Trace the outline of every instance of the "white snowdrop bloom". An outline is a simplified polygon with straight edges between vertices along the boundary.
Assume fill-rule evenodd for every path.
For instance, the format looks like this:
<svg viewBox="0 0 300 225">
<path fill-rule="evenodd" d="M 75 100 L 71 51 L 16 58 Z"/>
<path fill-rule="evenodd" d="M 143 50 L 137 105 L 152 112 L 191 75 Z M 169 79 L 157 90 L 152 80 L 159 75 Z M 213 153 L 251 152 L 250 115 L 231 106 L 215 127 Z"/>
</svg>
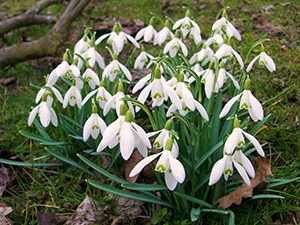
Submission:
<svg viewBox="0 0 300 225">
<path fill-rule="evenodd" d="M 39 103 L 42 99 L 46 100 L 49 105 L 52 105 L 53 101 L 53 94 L 60 103 L 64 102 L 63 101 L 63 98 L 61 94 L 58 89 L 53 86 L 46 86 L 42 88 L 38 91 L 38 92 L 35 99 L 35 103 Z"/>
<path fill-rule="evenodd" d="M 171 58 L 172 57 L 175 57 L 177 54 L 179 50 L 180 50 L 185 57 L 188 55 L 188 50 L 184 43 L 178 38 L 175 37 L 165 45 L 163 52 L 165 54 L 169 54 Z"/>
<path fill-rule="evenodd" d="M 261 146 L 255 137 L 248 133 L 242 130 L 241 128 L 237 127 L 235 128 L 234 128 L 232 132 L 228 137 L 224 145 L 224 153 L 227 154 L 232 155 L 236 149 L 237 150 L 238 150 L 245 145 L 245 142 L 244 137 L 250 141 L 253 145 L 258 153 L 260 155 L 264 158 L 265 154 Z"/>
<path fill-rule="evenodd" d="M 220 46 L 224 43 L 224 39 L 223 39 L 222 35 L 218 34 L 214 34 L 212 37 L 208 38 L 205 42 L 205 46 L 209 46 L 213 44 L 218 44 L 216 45 Z"/>
<path fill-rule="evenodd" d="M 142 70 L 148 62 L 149 63 L 153 58 L 154 60 L 154 57 L 148 53 L 144 51 L 142 51 L 137 57 L 134 64 L 134 69 L 137 69 Z"/>
<path fill-rule="evenodd" d="M 230 38 L 233 37 L 240 41 L 241 40 L 241 36 L 238 30 L 234 27 L 232 23 L 231 23 L 224 17 L 222 17 L 214 23 L 212 27 L 212 31 L 216 32 L 220 32 L 224 34 L 226 34 L 226 36 Z"/>
<path fill-rule="evenodd" d="M 103 40 L 107 38 L 107 42 L 112 48 L 114 53 L 118 54 L 122 51 L 124 46 L 128 41 L 132 43 L 136 48 L 138 48 L 140 47 L 136 40 L 133 37 L 126 33 L 122 31 L 118 32 L 114 31 L 113 32 L 106 34 L 105 34 L 98 38 L 95 42 L 96 45 L 100 44 Z"/>
<path fill-rule="evenodd" d="M 219 60 L 226 57 L 232 57 L 234 56 L 238 62 L 241 68 L 245 67 L 244 66 L 243 60 L 242 59 L 240 55 L 230 46 L 226 44 L 224 44 L 216 51 L 215 56 L 218 60 Z"/>
<path fill-rule="evenodd" d="M 143 28 L 137 33 L 135 38 L 137 41 L 143 38 L 144 42 L 148 43 L 149 42 L 153 41 L 154 43 L 157 32 L 152 25 L 148 25 L 148 26 Z"/>
<path fill-rule="evenodd" d="M 196 44 L 201 42 L 201 32 L 199 27 L 198 24 L 191 19 L 187 16 L 185 16 L 185 17 L 176 21 L 173 26 L 173 30 L 175 30 L 180 29 L 180 30 L 182 34 L 183 38 L 185 38 L 189 35 L 191 36 Z"/>
<path fill-rule="evenodd" d="M 250 71 L 257 60 L 258 60 L 258 61 L 260 65 L 264 65 L 270 72 L 274 72 L 276 70 L 276 66 L 272 58 L 264 52 L 262 52 L 258 55 L 251 61 L 246 70 L 248 72 Z"/>
<path fill-rule="evenodd" d="M 122 64 L 117 60 L 116 59 L 111 62 L 111 63 L 107 65 L 103 71 L 102 76 L 103 80 L 104 78 L 108 78 L 110 81 L 114 81 L 116 79 L 117 75 L 124 74 L 127 79 L 131 81 L 132 80 L 132 76 L 129 70 Z"/>
<path fill-rule="evenodd" d="M 205 72 L 205 71 L 201 66 L 199 63 L 197 63 L 193 65 L 191 69 L 198 77 L 201 77 Z M 184 80 L 190 84 L 196 81 L 195 77 L 192 74 L 191 76 L 191 72 L 188 72 L 188 74 L 187 72 Z"/>
<path fill-rule="evenodd" d="M 102 118 L 96 113 L 92 113 L 91 115 L 85 123 L 83 129 L 83 140 L 86 142 L 89 138 L 91 135 L 93 139 L 95 139 L 99 136 L 100 132 L 103 134 L 105 129 L 106 129 L 106 125 Z"/>
<path fill-rule="evenodd" d="M 154 78 L 140 93 L 137 100 L 142 103 L 144 104 L 149 95 L 150 94 L 152 101 L 152 107 L 156 107 L 162 105 L 165 100 L 166 102 L 169 98 L 180 110 L 181 108 L 181 104 L 180 100 L 173 89 L 168 85 L 163 77 L 159 77 L 161 78 Z M 143 88 L 146 85 L 147 81 L 151 79 L 151 75 L 148 75 L 148 78 L 146 75 L 145 79 L 143 78 L 142 82 L 138 82 L 134 88 L 134 91 L 138 91 L 138 90 Z"/>
<path fill-rule="evenodd" d="M 74 55 L 78 54 L 80 55 L 89 49 L 90 47 L 89 43 L 86 40 L 85 34 L 84 37 L 83 37 L 75 44 L 74 49 Z"/>
<path fill-rule="evenodd" d="M 78 61 L 77 65 L 80 69 L 83 67 L 84 63 L 83 58 L 87 63 L 87 67 L 91 67 L 92 68 L 96 65 L 97 65 L 102 69 L 106 68 L 105 67 L 105 62 L 103 58 L 97 51 L 94 47 L 90 47 L 92 48 L 88 48 L 88 50 L 79 55 L 82 57 L 77 56 L 73 57 L 76 58 Z"/>
<path fill-rule="evenodd" d="M 175 104 L 171 104 L 171 105 L 168 109 L 166 115 L 168 117 L 172 116 L 175 112 L 178 112 L 180 115 L 185 116 L 188 112 L 197 110 L 201 116 L 201 117 L 207 121 L 209 121 L 209 117 L 205 109 L 201 103 L 194 99 L 192 101 L 195 108 L 194 110 L 189 109 L 189 108 L 186 104 L 183 99 L 181 99 L 182 107 L 182 109 L 178 109 Z"/>
<path fill-rule="evenodd" d="M 91 89 L 96 89 L 94 88 L 97 88 L 95 87 L 100 85 L 100 81 L 98 76 L 92 69 L 88 68 L 83 74 L 82 77 L 88 84 Z"/>
<path fill-rule="evenodd" d="M 256 122 L 260 120 L 263 120 L 264 115 L 263 108 L 261 104 L 253 95 L 250 90 L 244 90 L 243 92 L 234 97 L 226 103 L 221 112 L 219 117 L 222 118 L 226 116 L 227 115 L 234 104 L 236 102 L 240 100 L 240 103 L 239 108 L 248 110 L 248 112 L 252 120 Z"/>
<path fill-rule="evenodd" d="M 121 107 L 123 103 L 124 105 L 123 97 L 124 99 L 125 95 L 122 91 L 119 91 L 109 99 L 104 106 L 103 110 L 103 114 L 106 115 L 111 109 L 115 109 L 118 116 L 122 115 L 121 114 Z M 132 114 L 135 115 L 134 110 L 134 108 L 131 102 L 128 102 L 127 105 Z"/>
<path fill-rule="evenodd" d="M 201 62 L 205 60 L 207 62 L 211 61 L 213 58 L 214 54 L 213 50 L 209 47 L 204 47 L 206 48 L 203 48 L 198 52 L 193 55 L 190 59 L 189 62 L 191 64 L 193 64 L 197 62 Z"/>
<path fill-rule="evenodd" d="M 73 107 L 73 106 L 77 105 L 78 108 L 81 108 L 81 104 L 82 98 L 80 91 L 76 86 L 71 86 L 67 92 L 66 93 L 64 97 L 63 104 L 63 108 L 65 108 L 69 105 Z"/>
<path fill-rule="evenodd" d="M 31 126 L 33 122 L 37 115 L 38 114 L 40 121 L 43 127 L 48 127 L 50 123 L 50 122 L 55 126 L 59 125 L 58 124 L 58 121 L 57 116 L 54 110 L 51 105 L 46 102 L 47 101 L 42 101 L 40 104 L 33 108 L 29 115 L 28 120 L 28 126 Z"/>
<path fill-rule="evenodd" d="M 166 41 L 169 40 L 173 39 L 175 37 L 171 30 L 167 27 L 162 28 L 159 32 L 157 32 L 155 39 L 154 44 L 161 45 Z"/>
<path fill-rule="evenodd" d="M 110 100 L 112 96 L 111 95 L 103 86 L 99 86 L 97 89 L 92 91 L 88 94 L 86 96 L 83 100 L 81 104 L 83 106 L 89 99 L 95 95 L 96 95 L 96 100 L 98 103 L 101 109 L 104 109 L 105 104 Z"/>
<path fill-rule="evenodd" d="M 63 77 L 71 81 L 71 82 L 75 82 L 77 88 L 82 89 L 83 85 L 80 74 L 80 71 L 76 65 L 70 65 L 65 61 L 64 61 L 56 67 L 50 74 L 47 78 L 46 85 L 47 86 L 51 86 L 55 85 L 55 84 L 60 77 Z"/>
<path fill-rule="evenodd" d="M 108 126 L 103 133 L 103 137 L 97 149 L 97 152 L 101 152 L 107 147 L 112 148 L 119 144 L 120 148 L 121 155 L 124 160 L 128 160 L 133 152 L 135 148 L 140 152 L 143 157 L 146 157 L 148 153 L 148 149 L 151 149 L 151 144 L 148 138 L 146 133 L 143 128 L 136 124 L 133 120 L 133 116 L 131 112 L 127 110 L 126 116 L 122 115 L 115 121 Z"/>
<path fill-rule="evenodd" d="M 238 82 L 233 76 L 233 75 L 228 72 L 223 68 L 220 68 L 218 73 L 216 85 L 217 90 L 220 90 L 223 86 L 227 79 L 228 77 L 231 80 L 235 88 L 239 90 L 240 88 L 240 86 Z"/>
<path fill-rule="evenodd" d="M 211 172 L 209 181 L 209 185 L 212 185 L 218 182 L 222 175 L 223 174 L 226 181 L 233 173 L 233 167 L 235 167 L 242 178 L 247 185 L 250 185 L 250 181 L 249 176 L 253 179 L 255 175 L 255 171 L 251 163 L 251 162 L 245 155 L 242 151 L 238 150 L 233 153 L 233 155 L 230 155 L 224 154 L 223 158 L 217 161 L 214 165 Z"/>
<path fill-rule="evenodd" d="M 166 141 L 163 151 L 159 153 L 149 156 L 140 161 L 132 170 L 128 176 L 133 177 L 140 173 L 143 169 L 143 168 L 149 164 L 154 160 L 159 157 L 154 170 L 160 173 L 164 173 L 164 176 L 167 187 L 170 190 L 174 190 L 176 187 L 178 182 L 183 183 L 185 179 L 185 170 L 183 166 L 180 161 L 176 159 L 178 155 L 178 150 L 172 150 L 177 147 L 178 148 L 178 146 L 173 144 L 173 142 L 169 145 L 170 141 Z M 174 154 L 174 152 L 177 152 L 177 153 Z"/>
</svg>

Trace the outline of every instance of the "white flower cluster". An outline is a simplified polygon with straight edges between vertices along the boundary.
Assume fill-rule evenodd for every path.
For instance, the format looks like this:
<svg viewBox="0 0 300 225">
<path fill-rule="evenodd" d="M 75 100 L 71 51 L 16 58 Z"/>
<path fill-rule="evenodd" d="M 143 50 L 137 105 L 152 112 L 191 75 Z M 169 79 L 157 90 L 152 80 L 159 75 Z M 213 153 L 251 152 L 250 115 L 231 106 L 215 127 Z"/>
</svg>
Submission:
<svg viewBox="0 0 300 225">
<path fill-rule="evenodd" d="M 97 39 L 91 31 L 87 32 L 76 44 L 73 52 L 65 51 L 64 60 L 48 75 L 45 86 L 37 93 L 35 106 L 28 117 L 28 126 L 32 124 L 37 114 L 43 127 L 47 127 L 51 123 L 57 127 L 59 120 L 54 110 L 54 98 L 65 108 L 69 106 L 78 108 L 87 107 L 92 108 L 91 113 L 83 126 L 83 139 L 86 143 L 90 137 L 97 140 L 101 136 L 97 151 L 100 152 L 108 148 L 119 147 L 122 158 L 128 160 L 136 148 L 144 158 L 131 171 L 130 176 L 136 176 L 149 163 L 158 158 L 155 168 L 157 172 L 163 173 L 168 189 L 174 190 L 178 182 L 184 182 L 186 175 L 184 167 L 179 160 L 179 136 L 173 128 L 174 116 L 178 114 L 184 117 L 189 113 L 193 112 L 199 115 L 199 120 L 209 121 L 209 115 L 205 107 L 201 103 L 205 97 L 208 101 L 215 97 L 215 93 L 223 91 L 227 80 L 231 81 L 238 94 L 226 103 L 219 117 L 223 118 L 231 112 L 235 103 L 240 102 L 237 111 L 246 109 L 254 122 L 264 119 L 264 114 L 261 104 L 253 95 L 250 90 L 250 81 L 248 73 L 257 61 L 272 72 L 276 69 L 273 60 L 263 51 L 251 61 L 245 72 L 243 59 L 236 50 L 231 46 L 233 38 L 241 41 L 241 36 L 238 30 L 223 16 L 212 25 L 212 36 L 206 40 L 202 40 L 200 27 L 190 17 L 188 12 L 185 17 L 175 22 L 171 29 L 168 20 L 160 31 L 156 31 L 151 20 L 149 25 L 139 31 L 135 38 L 124 32 L 120 24 L 116 23 L 111 33 L 105 34 Z M 216 162 L 212 169 L 209 184 L 217 183 L 223 173 L 226 180 L 233 172 L 233 165 L 248 185 L 250 177 L 255 175 L 252 164 L 242 151 L 246 138 L 252 143 L 260 155 L 265 155 L 257 139 L 241 129 L 235 118 L 235 127 L 227 139 L 224 148 L 223 158 Z M 145 129 L 135 122 L 136 114 L 142 109 L 126 99 L 129 93 L 135 94 L 139 92 L 136 101 L 154 108 L 159 107 L 166 111 L 165 115 L 168 119 L 163 129 L 154 132 L 146 133 Z M 134 63 L 134 69 L 141 71 L 146 68 L 151 69 L 150 73 L 141 78 L 134 86 L 131 92 L 125 90 L 124 86 L 133 81 L 132 71 L 126 65 L 121 63 L 118 58 L 124 47 L 128 43 L 141 50 Z M 105 41 L 113 59 L 106 65 L 103 58 L 95 49 Z M 164 46 L 158 56 L 146 52 L 141 42 L 155 46 Z M 106 116 L 110 113 L 116 115 L 116 120 L 106 125 Z M 237 65 L 241 76 L 237 77 L 229 65 Z M 59 90 L 66 92 L 63 98 Z M 153 143 L 149 140 L 156 136 Z M 201 88 L 195 90 L 196 85 Z M 193 54 L 191 49 L 196 49 Z"/>
</svg>

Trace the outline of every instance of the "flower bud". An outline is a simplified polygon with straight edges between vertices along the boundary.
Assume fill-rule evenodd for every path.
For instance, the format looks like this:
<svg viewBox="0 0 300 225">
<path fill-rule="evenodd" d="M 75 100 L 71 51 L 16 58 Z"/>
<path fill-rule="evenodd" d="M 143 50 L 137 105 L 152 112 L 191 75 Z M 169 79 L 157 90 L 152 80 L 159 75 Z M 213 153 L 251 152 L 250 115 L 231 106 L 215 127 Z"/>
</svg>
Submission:
<svg viewBox="0 0 300 225">
<path fill-rule="evenodd" d="M 165 129 L 170 131 L 172 129 L 173 125 L 173 119 L 169 119 L 165 124 L 165 128 L 164 126 Z"/>
<path fill-rule="evenodd" d="M 251 85 L 251 81 L 249 77 L 247 77 L 247 78 L 244 85 L 245 90 L 250 90 Z"/>
<path fill-rule="evenodd" d="M 153 75 L 155 79 L 160 79 L 161 77 L 160 65 L 158 64 L 157 63 L 154 69 L 153 74 Z"/>
<path fill-rule="evenodd" d="M 120 114 L 122 115 L 126 115 L 126 114 L 128 110 L 128 106 L 122 101 L 122 103 L 120 105 Z"/>
<path fill-rule="evenodd" d="M 166 141 L 165 146 L 165 150 L 171 151 L 173 146 L 173 142 L 174 142 L 172 138 L 170 138 Z"/>
<path fill-rule="evenodd" d="M 131 111 L 129 110 L 128 109 L 125 115 L 125 121 L 129 122 L 133 122 L 134 121 L 134 117 Z"/>
<path fill-rule="evenodd" d="M 122 31 L 122 27 L 120 23 L 118 22 L 116 22 L 113 27 L 113 32 L 114 32 L 118 33 Z"/>
<path fill-rule="evenodd" d="M 240 121 L 237 117 L 236 114 L 233 122 L 234 129 L 235 128 L 239 128 L 240 126 Z"/>
</svg>

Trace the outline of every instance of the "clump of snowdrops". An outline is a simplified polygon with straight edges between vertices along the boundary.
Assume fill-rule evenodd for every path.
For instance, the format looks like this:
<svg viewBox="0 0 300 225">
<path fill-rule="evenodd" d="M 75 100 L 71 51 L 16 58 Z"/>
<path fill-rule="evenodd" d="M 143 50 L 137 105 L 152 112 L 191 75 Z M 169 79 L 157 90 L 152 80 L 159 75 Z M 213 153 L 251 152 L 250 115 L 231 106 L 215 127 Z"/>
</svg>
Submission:
<svg viewBox="0 0 300 225">
<path fill-rule="evenodd" d="M 228 19 L 225 12 L 213 23 L 210 37 L 204 41 L 201 37 L 201 29 L 187 12 L 184 18 L 178 20 L 172 24 L 168 19 L 160 30 L 154 26 L 155 17 L 133 37 L 123 31 L 120 23 L 116 22 L 111 33 L 105 34 L 96 39 L 95 33 L 87 29 L 82 37 L 76 44 L 73 50 L 67 50 L 61 63 L 47 76 L 45 85 L 38 91 L 35 101 L 36 105 L 30 113 L 28 120 L 29 127 L 34 123 L 42 136 L 40 140 L 52 155 L 92 175 L 97 172 L 109 178 L 110 182 L 105 184 L 92 180 L 86 181 L 91 185 L 102 190 L 126 197 L 167 206 L 184 213 L 188 214 L 192 208 L 200 207 L 202 213 L 209 212 L 225 214 L 229 212 L 214 208 L 215 201 L 227 191 L 227 184 L 238 181 L 238 174 L 244 184 L 250 184 L 250 179 L 255 176 L 255 171 L 250 159 L 250 153 L 264 157 L 265 153 L 260 143 L 253 135 L 264 122 L 264 112 L 261 102 L 256 98 L 251 85 L 251 71 L 256 67 L 264 67 L 271 72 L 275 71 L 275 63 L 264 50 L 263 42 L 257 42 L 249 51 L 245 59 L 236 51 L 236 46 L 241 44 L 242 38 L 238 30 Z M 136 183 L 131 183 L 122 177 L 122 168 L 130 159 L 135 150 L 143 158 L 135 163 L 128 177 L 140 176 Z M 51 124 L 59 131 L 56 135 L 57 141 L 47 133 Z M 145 179 L 142 173 L 145 168 L 152 170 L 152 177 Z M 104 157 L 109 160 L 109 165 L 104 168 L 98 160 Z M 120 56 L 125 47 L 131 50 L 124 60 Z M 253 50 L 261 52 L 250 60 Z M 110 56 L 103 59 L 103 52 Z M 88 166 L 94 169 L 88 171 Z"/>
</svg>

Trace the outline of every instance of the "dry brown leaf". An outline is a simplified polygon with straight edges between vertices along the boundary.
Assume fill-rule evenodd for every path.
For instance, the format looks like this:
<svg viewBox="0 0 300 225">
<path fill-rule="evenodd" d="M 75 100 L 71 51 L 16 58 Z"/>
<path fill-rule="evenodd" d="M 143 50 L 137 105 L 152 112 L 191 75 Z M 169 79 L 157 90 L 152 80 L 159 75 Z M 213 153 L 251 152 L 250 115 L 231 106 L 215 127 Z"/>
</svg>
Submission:
<svg viewBox="0 0 300 225">
<path fill-rule="evenodd" d="M 119 197 L 121 198 L 117 198 L 117 208 L 118 216 L 114 218 L 111 224 L 112 225 L 123 224 L 127 224 L 127 222 L 132 221 L 135 219 L 136 219 L 142 215 L 143 213 L 143 208 L 142 210 L 143 202 L 139 201 L 132 200 L 125 198 Z"/>
<path fill-rule="evenodd" d="M 92 199 L 87 196 L 86 196 L 82 203 L 79 205 L 74 214 L 65 224 L 66 225 L 90 225 L 95 223 L 96 221 L 96 217 L 95 210 L 96 212 L 95 206 L 92 200 Z"/>
<path fill-rule="evenodd" d="M 38 224 L 41 225 L 54 225 L 58 224 L 57 219 L 55 214 L 50 212 L 38 212 L 37 215 Z"/>
<path fill-rule="evenodd" d="M 0 196 L 2 196 L 6 188 L 7 184 L 9 181 L 8 169 L 6 167 L 2 166 L 0 169 Z"/>
<path fill-rule="evenodd" d="M 241 204 L 243 198 L 247 198 L 251 197 L 253 193 L 253 189 L 259 185 L 265 182 L 268 176 L 272 176 L 271 165 L 270 161 L 264 158 L 260 157 L 255 160 L 256 164 L 256 173 L 255 177 L 251 180 L 250 185 L 243 184 L 234 191 L 225 196 L 217 200 L 219 207 L 220 207 L 224 209 L 228 208 L 232 205 L 234 204 L 239 205 Z"/>
<path fill-rule="evenodd" d="M 126 161 L 125 160 L 124 167 L 124 175 L 127 181 L 132 182 L 130 183 L 135 183 L 138 178 L 138 175 L 137 175 L 133 177 L 129 177 L 129 175 L 131 171 L 137 163 L 143 159 L 142 155 L 135 149 L 133 153 L 130 158 Z"/>
<path fill-rule="evenodd" d="M 252 17 L 255 25 L 257 29 L 258 29 L 273 35 L 277 35 L 282 33 L 282 28 L 274 25 L 270 22 L 264 17 L 263 16 L 258 14 L 254 14 Z"/>
<path fill-rule="evenodd" d="M 5 217 L 13 211 L 11 207 L 9 207 L 2 203 L 0 203 L 0 225 L 10 225 L 12 224 L 10 220 L 7 218 Z"/>
<path fill-rule="evenodd" d="M 15 83 L 16 82 L 16 78 L 14 77 L 10 77 L 6 78 L 1 78 L 0 81 L 0 85 L 4 86 L 8 86 Z"/>
</svg>

